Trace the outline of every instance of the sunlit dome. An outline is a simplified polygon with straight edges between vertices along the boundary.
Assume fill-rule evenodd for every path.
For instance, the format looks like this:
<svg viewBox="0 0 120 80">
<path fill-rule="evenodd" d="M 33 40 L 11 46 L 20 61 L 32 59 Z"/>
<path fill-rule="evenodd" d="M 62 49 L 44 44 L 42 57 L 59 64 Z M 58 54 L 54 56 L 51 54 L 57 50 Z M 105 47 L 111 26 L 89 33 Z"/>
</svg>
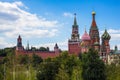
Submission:
<svg viewBox="0 0 120 80">
<path fill-rule="evenodd" d="M 92 11 L 92 15 L 96 14 L 95 11 Z"/>
<path fill-rule="evenodd" d="M 85 40 L 90 40 L 90 38 L 89 34 L 87 34 L 86 30 L 82 37 L 83 42 Z"/>
</svg>

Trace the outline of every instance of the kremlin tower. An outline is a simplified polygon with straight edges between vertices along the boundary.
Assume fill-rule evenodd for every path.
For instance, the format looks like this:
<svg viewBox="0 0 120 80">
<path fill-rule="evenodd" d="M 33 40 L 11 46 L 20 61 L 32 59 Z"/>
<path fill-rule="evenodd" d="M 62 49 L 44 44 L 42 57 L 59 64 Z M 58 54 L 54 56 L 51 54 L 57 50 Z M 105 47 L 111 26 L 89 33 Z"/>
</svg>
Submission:
<svg viewBox="0 0 120 80">
<path fill-rule="evenodd" d="M 71 39 L 68 40 L 68 50 L 70 54 L 74 54 L 78 55 L 81 51 L 81 47 L 79 46 L 81 41 L 79 37 L 79 28 L 77 24 L 76 15 L 75 13 L 74 16 L 74 24 L 72 26 L 72 30 Z"/>
<path fill-rule="evenodd" d="M 20 51 L 24 50 L 24 47 L 22 45 L 22 39 L 20 35 L 19 34 L 17 41 L 17 43 L 16 50 Z"/>
</svg>

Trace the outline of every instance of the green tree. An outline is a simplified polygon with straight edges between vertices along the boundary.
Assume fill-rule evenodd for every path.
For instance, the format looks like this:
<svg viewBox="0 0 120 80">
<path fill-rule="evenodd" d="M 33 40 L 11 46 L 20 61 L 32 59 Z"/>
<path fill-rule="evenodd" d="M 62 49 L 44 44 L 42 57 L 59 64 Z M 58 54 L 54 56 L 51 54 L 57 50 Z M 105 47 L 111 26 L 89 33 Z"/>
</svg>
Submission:
<svg viewBox="0 0 120 80">
<path fill-rule="evenodd" d="M 120 80 L 120 65 L 117 65 L 117 66 L 113 64 L 109 65 L 106 65 L 106 68 L 107 80 Z"/>
<path fill-rule="evenodd" d="M 37 66 L 44 60 L 42 58 L 35 54 L 33 54 L 32 57 L 32 66 L 36 68 L 37 68 Z"/>
<path fill-rule="evenodd" d="M 28 55 L 19 55 L 18 59 L 18 63 L 21 64 L 25 64 L 23 65 L 30 64 L 31 60 L 30 62 L 30 59 Z"/>
<path fill-rule="evenodd" d="M 57 72 L 58 71 L 56 66 L 55 63 L 56 62 L 53 62 L 50 58 L 46 60 L 39 65 L 39 69 L 38 67 L 36 78 L 37 76 L 37 80 L 55 80 L 54 77 Z"/>
<path fill-rule="evenodd" d="M 60 67 L 57 75 L 56 73 L 55 80 L 70 80 L 69 74 L 67 72 L 64 68 L 63 66 L 61 69 Z"/>
<path fill-rule="evenodd" d="M 105 70 L 105 66 L 103 61 L 99 58 L 98 53 L 98 52 L 92 49 L 90 49 L 86 54 L 82 55 L 82 57 L 83 67 L 82 65 L 83 69 L 82 75 L 84 80 L 106 80 Z"/>
<path fill-rule="evenodd" d="M 59 67 L 59 71 L 57 75 L 56 74 L 56 78 L 59 80 L 61 79 L 72 80 L 82 80 L 81 73 L 82 71 L 81 62 L 79 58 L 73 55 L 68 55 L 68 52 L 64 51 L 66 52 L 64 52 L 57 58 L 60 63 Z M 70 77 L 67 79 L 65 78 Z M 63 74 L 65 75 L 62 75 Z"/>
<path fill-rule="evenodd" d="M 3 80 L 4 78 L 4 71 L 3 64 L 0 64 L 0 80 Z"/>
</svg>

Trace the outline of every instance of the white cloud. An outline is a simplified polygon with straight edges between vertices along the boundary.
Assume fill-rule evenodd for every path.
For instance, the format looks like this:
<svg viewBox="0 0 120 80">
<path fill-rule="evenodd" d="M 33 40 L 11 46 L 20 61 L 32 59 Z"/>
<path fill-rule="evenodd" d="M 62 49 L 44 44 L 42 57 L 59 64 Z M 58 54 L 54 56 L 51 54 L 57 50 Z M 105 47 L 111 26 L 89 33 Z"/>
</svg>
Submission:
<svg viewBox="0 0 120 80">
<path fill-rule="evenodd" d="M 73 14 L 69 12 L 65 12 L 64 11 L 63 16 L 68 17 L 73 17 Z"/>
<path fill-rule="evenodd" d="M 58 21 L 54 20 L 55 21 L 46 20 L 48 19 L 41 17 L 43 16 L 39 16 L 35 14 L 33 14 L 22 9 L 20 8 L 22 7 L 26 8 L 26 7 L 23 3 L 19 1 L 20 2 L 12 2 L 14 3 L 6 2 L 0 2 L 0 9 L 1 7 L 0 14 L 0 26 L 1 26 L 0 30 L 4 36 L 9 37 L 15 37 L 19 35 L 17 34 L 22 34 L 23 36 L 30 37 L 30 35 L 38 37 L 52 37 L 56 35 L 57 31 L 58 31 L 56 26 L 58 25 Z"/>
<path fill-rule="evenodd" d="M 16 44 L 9 43 L 5 41 L 5 38 L 1 37 L 0 38 L 0 48 L 9 47 L 14 47 Z"/>
</svg>

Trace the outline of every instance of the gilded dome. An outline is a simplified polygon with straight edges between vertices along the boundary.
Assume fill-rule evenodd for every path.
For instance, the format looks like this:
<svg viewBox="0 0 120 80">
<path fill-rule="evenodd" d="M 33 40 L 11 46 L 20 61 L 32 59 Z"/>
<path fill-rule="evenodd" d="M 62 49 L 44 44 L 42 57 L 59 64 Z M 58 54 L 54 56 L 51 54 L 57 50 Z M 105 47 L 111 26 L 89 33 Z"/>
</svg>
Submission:
<svg viewBox="0 0 120 80">
<path fill-rule="evenodd" d="M 92 13 L 92 15 L 95 15 L 96 14 L 93 10 Z"/>
<path fill-rule="evenodd" d="M 108 39 L 108 41 L 111 37 L 105 28 L 105 31 L 103 35 L 102 34 L 102 39 Z"/>
<path fill-rule="evenodd" d="M 82 37 L 82 41 L 86 40 L 90 40 L 90 38 L 89 34 L 87 34 L 86 30 Z"/>
</svg>

